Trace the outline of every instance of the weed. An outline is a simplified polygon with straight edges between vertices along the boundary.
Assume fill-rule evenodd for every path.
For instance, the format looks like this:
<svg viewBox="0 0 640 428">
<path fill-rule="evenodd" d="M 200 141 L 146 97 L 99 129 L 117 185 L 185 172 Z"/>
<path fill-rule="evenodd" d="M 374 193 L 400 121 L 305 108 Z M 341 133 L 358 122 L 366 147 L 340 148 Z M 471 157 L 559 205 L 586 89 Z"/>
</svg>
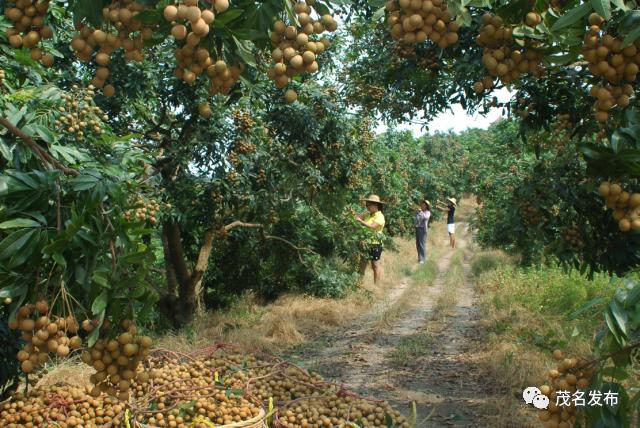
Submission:
<svg viewBox="0 0 640 428">
<path fill-rule="evenodd" d="M 432 343 L 432 337 L 427 333 L 424 332 L 402 338 L 393 351 L 390 356 L 393 362 L 397 366 L 408 366 L 411 362 L 415 362 L 417 358 L 421 357 L 427 352 L 428 348 Z"/>
</svg>

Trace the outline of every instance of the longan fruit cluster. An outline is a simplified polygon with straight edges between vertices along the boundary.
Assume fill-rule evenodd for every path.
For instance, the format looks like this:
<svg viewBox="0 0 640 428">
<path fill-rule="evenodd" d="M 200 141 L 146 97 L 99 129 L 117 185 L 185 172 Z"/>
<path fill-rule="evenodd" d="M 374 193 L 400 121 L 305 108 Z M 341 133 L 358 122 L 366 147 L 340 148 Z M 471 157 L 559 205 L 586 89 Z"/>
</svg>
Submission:
<svg viewBox="0 0 640 428">
<path fill-rule="evenodd" d="M 445 48 L 456 43 L 458 39 L 459 24 L 453 20 L 453 16 L 443 0 L 388 0 L 385 7 L 389 14 L 387 21 L 391 29 L 391 35 L 393 39 L 409 44 L 419 43 L 430 40 L 441 48 Z"/>
<path fill-rule="evenodd" d="M 256 148 L 255 144 L 250 143 L 243 139 L 239 139 L 235 141 L 233 150 L 241 154 L 248 154 L 254 152 L 255 152 Z"/>
<path fill-rule="evenodd" d="M 595 98 L 594 107 L 595 117 L 597 121 L 602 123 L 608 121 L 610 110 L 617 106 L 625 109 L 630 103 L 630 99 L 634 94 L 634 89 L 632 85 L 627 83 L 620 86 L 614 86 L 609 84 L 601 85 L 594 85 L 591 87 L 589 95 Z"/>
<path fill-rule="evenodd" d="M 599 193 L 606 201 L 606 207 L 613 210 L 612 216 L 614 220 L 618 221 L 618 227 L 621 232 L 637 231 L 640 230 L 640 193 L 633 193 L 623 190 L 620 184 L 616 183 L 605 182 L 601 183 L 598 189 Z"/>
<path fill-rule="evenodd" d="M 320 35 L 326 31 L 332 32 L 337 29 L 337 23 L 331 15 L 327 14 L 321 16 L 319 20 L 315 20 L 312 16 L 316 13 L 312 7 L 316 0 L 298 1 L 293 7 L 300 26 L 288 25 L 281 20 L 276 21 L 273 27 L 271 37 L 272 50 L 271 57 L 274 64 L 267 72 L 267 76 L 274 81 L 277 88 L 282 89 L 286 87 L 292 77 L 306 72 L 313 73 L 318 72 L 319 66 L 316 60 L 318 55 L 322 54 L 330 45 L 329 39 L 323 38 L 319 40 L 314 39 L 315 35 Z M 290 104 L 296 101 L 297 95 L 294 90 L 290 89 L 285 93 L 285 101 Z"/>
<path fill-rule="evenodd" d="M 106 97 L 112 97 L 115 93 L 115 87 L 111 84 L 106 84 L 110 74 L 109 66 L 114 52 L 122 48 L 124 52 L 124 56 L 127 61 L 142 61 L 144 57 L 143 50 L 145 41 L 153 38 L 153 28 L 144 25 L 135 17 L 141 12 L 148 8 L 135 0 L 124 0 L 120 1 L 114 1 L 102 9 L 102 15 L 106 25 L 96 29 L 80 24 L 75 25 L 79 33 L 72 39 L 71 46 L 79 60 L 87 62 L 94 60 L 98 67 L 90 84 L 101 89 Z"/>
<path fill-rule="evenodd" d="M 150 337 L 137 335 L 136 327 L 128 320 L 124 320 L 121 325 L 124 332 L 112 339 L 100 339 L 90 348 L 82 354 L 82 361 L 96 369 L 96 373 L 91 376 L 90 380 L 95 386 L 91 391 L 92 397 L 98 397 L 103 393 L 116 397 L 122 401 L 128 401 L 132 384 L 137 379 L 143 382 L 149 378 L 149 373 L 145 371 L 139 371 L 140 365 L 143 359 L 149 356 L 151 347 L 153 343 Z"/>
<path fill-rule="evenodd" d="M 212 111 L 210 106 L 209 103 L 203 102 L 205 103 L 200 103 L 198 106 L 198 112 L 201 117 L 206 118 L 210 118 L 212 114 Z"/>
<path fill-rule="evenodd" d="M 386 415 L 390 415 L 394 422 L 394 426 L 405 428 L 409 428 L 410 424 L 399 412 L 394 410 L 386 403 L 377 403 L 354 397 L 342 395 L 338 393 L 333 393 L 321 398 L 314 398 L 301 401 L 278 411 L 277 418 L 283 428 L 315 428 L 347 426 L 349 422 L 356 422 L 362 427 L 387 427 L 386 420 Z"/>
<path fill-rule="evenodd" d="M 60 117 L 55 121 L 55 125 L 63 132 L 75 139 L 79 140 L 90 134 L 102 134 L 105 132 L 102 128 L 102 121 L 108 120 L 108 116 L 98 107 L 92 103 L 95 88 L 91 85 L 86 89 L 79 89 L 77 85 L 73 85 L 71 92 L 62 94 L 61 98 L 64 102 L 64 107 L 59 107 Z"/>
<path fill-rule="evenodd" d="M 49 319 L 49 303 L 44 300 L 40 300 L 33 304 L 28 304 L 18 308 L 16 319 L 9 322 L 9 327 L 14 330 L 20 330 L 22 334 L 22 339 L 27 344 L 17 353 L 16 357 L 21 363 L 21 368 L 24 373 L 31 373 L 40 366 L 49 361 L 50 353 L 62 358 L 66 357 L 74 349 L 79 349 L 82 345 L 82 340 L 77 334 L 80 326 L 72 315 L 65 318 L 60 317 L 55 320 Z"/>
<path fill-rule="evenodd" d="M 154 199 L 148 201 L 142 198 L 138 198 L 135 203 L 138 207 L 132 211 L 128 211 L 124 213 L 124 219 L 127 221 L 131 221 L 134 217 L 139 221 L 149 221 L 150 223 L 155 225 L 157 222 L 157 214 L 160 212 L 161 208 L 160 204 Z M 166 204 L 166 208 L 170 208 L 170 204 Z"/>
<path fill-rule="evenodd" d="M 520 204 L 520 209 L 523 220 L 525 224 L 534 226 L 539 224 L 543 221 L 543 217 L 539 209 L 535 207 L 528 201 L 525 201 Z"/>
<path fill-rule="evenodd" d="M 239 131 L 246 134 L 250 132 L 255 125 L 255 121 L 252 119 L 251 114 L 247 111 L 237 109 L 233 111 L 233 119 L 235 128 Z"/>
<path fill-rule="evenodd" d="M 497 77 L 505 84 L 515 81 L 522 75 L 529 73 L 537 77 L 544 75 L 544 69 L 541 65 L 543 54 L 540 50 L 530 46 L 521 48 L 514 44 L 512 29 L 504 24 L 500 17 L 487 13 L 481 17 L 480 33 L 476 39 L 477 44 L 483 48 L 482 63 L 493 78 Z M 482 83 L 482 90 L 491 88 L 485 86 L 485 79 L 473 85 L 476 92 L 481 88 L 480 83 Z"/>
<path fill-rule="evenodd" d="M 602 29 L 605 20 L 595 12 L 588 17 L 590 28 L 583 41 L 582 52 L 591 73 L 595 76 L 605 79 L 609 85 L 596 86 L 592 89 L 591 96 L 598 98 L 595 106 L 596 118 L 599 122 L 606 122 L 610 110 L 617 105 L 622 108 L 626 108 L 629 104 L 629 99 L 634 93 L 633 85 L 640 70 L 640 52 L 638 48 L 640 44 L 635 43 L 623 48 L 623 40 Z"/>
<path fill-rule="evenodd" d="M 38 61 L 46 67 L 51 67 L 54 63 L 54 58 L 52 54 L 44 53 L 41 41 L 52 38 L 53 34 L 51 27 L 45 25 L 45 19 L 49 6 L 49 1 L 35 0 L 19 0 L 14 2 L 8 2 L 5 9 L 5 16 L 14 24 L 6 32 L 10 45 L 15 48 L 24 48 L 30 50 L 30 56 L 34 61 Z"/>
<path fill-rule="evenodd" d="M 62 428 L 73 427 L 95 428 L 105 425 L 120 426 L 125 407 L 114 398 L 94 399 L 82 388 L 63 386 L 56 386 L 48 388 L 39 388 L 31 389 L 26 397 L 20 393 L 14 395 L 11 400 L 2 404 L 0 408 L 0 428 L 58 426 Z"/>
<path fill-rule="evenodd" d="M 174 54 L 178 64 L 174 71 L 174 75 L 188 84 L 194 84 L 198 77 L 206 73 L 210 80 L 209 94 L 214 95 L 220 93 L 227 94 L 236 83 L 243 70 L 242 64 L 230 66 L 221 58 L 217 59 L 211 56 L 210 52 L 203 42 L 210 30 L 210 26 L 214 23 L 216 13 L 225 12 L 229 7 L 229 0 L 216 0 L 212 2 L 212 8 L 201 9 L 197 0 L 186 0 L 180 4 L 170 4 L 165 7 L 163 13 L 165 20 L 173 24 L 171 32 L 179 46 L 175 50 Z M 206 107 L 202 107 L 200 112 L 203 117 L 208 117 Z"/>
<path fill-rule="evenodd" d="M 6 77 L 5 72 L 3 69 L 0 69 L 0 83 L 2 83 L 2 82 L 5 78 Z"/>
<path fill-rule="evenodd" d="M 563 230 L 562 235 L 565 240 L 570 247 L 575 250 L 579 250 L 584 248 L 585 244 L 582 239 L 582 235 L 579 229 L 574 225 L 573 225 Z"/>
<path fill-rule="evenodd" d="M 557 391 L 567 391 L 570 395 L 574 393 L 578 390 L 585 390 L 589 387 L 591 378 L 595 371 L 591 368 L 580 368 L 587 362 L 581 358 L 566 358 L 564 354 L 561 350 L 553 350 L 553 357 L 559 362 L 556 368 L 548 372 L 549 383 L 539 387 L 541 393 L 549 398 L 549 407 L 545 410 L 540 410 L 538 414 L 539 420 L 543 422 L 546 428 L 570 428 L 577 420 L 576 410 L 573 400 L 569 400 L 570 406 L 557 406 Z"/>
</svg>

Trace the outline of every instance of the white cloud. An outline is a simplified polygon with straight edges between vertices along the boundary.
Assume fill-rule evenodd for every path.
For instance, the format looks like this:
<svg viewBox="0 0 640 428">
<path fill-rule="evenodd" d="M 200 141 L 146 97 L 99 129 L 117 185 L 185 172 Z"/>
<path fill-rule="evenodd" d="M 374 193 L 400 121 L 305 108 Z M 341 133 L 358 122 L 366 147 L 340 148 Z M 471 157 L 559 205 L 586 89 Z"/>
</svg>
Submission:
<svg viewBox="0 0 640 428">
<path fill-rule="evenodd" d="M 453 131 L 460 132 L 472 128 L 486 129 L 494 122 L 502 116 L 502 108 L 491 108 L 485 116 L 479 113 L 471 115 L 459 104 L 451 105 L 451 111 L 442 112 L 428 123 L 429 133 Z M 422 124 L 409 122 L 400 124 L 395 128 L 398 130 L 410 130 L 416 137 L 424 134 L 425 132 L 422 128 Z M 505 88 L 503 88 L 491 94 L 497 97 L 499 102 L 505 102 L 509 100 L 513 94 Z M 374 132 L 381 133 L 389 129 L 384 123 L 380 122 Z"/>
</svg>

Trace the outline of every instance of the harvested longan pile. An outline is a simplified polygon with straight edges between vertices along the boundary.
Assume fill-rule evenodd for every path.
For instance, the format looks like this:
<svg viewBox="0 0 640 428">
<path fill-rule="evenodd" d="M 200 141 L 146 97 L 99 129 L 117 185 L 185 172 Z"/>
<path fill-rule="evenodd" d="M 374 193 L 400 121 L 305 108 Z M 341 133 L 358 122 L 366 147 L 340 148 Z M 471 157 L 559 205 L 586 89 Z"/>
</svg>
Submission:
<svg viewBox="0 0 640 428">
<path fill-rule="evenodd" d="M 385 7 L 389 14 L 387 21 L 391 29 L 391 37 L 408 44 L 420 43 L 429 39 L 443 49 L 458 42 L 458 31 L 460 27 L 458 23 L 454 21 L 451 13 L 443 0 L 388 0 Z"/>
<path fill-rule="evenodd" d="M 109 67 L 114 53 L 120 49 L 124 50 L 124 58 L 128 61 L 140 61 L 144 59 L 143 49 L 145 41 L 152 38 L 154 29 L 141 23 L 135 16 L 149 7 L 134 0 L 113 1 L 101 10 L 105 25 L 100 28 L 94 28 L 77 23 L 78 34 L 72 39 L 71 46 L 79 60 L 87 62 L 94 61 L 98 66 L 91 84 L 102 89 L 105 96 L 109 97 L 115 95 L 115 86 L 106 83 L 110 75 Z"/>
<path fill-rule="evenodd" d="M 251 394 L 262 401 L 266 401 L 271 397 L 278 402 L 287 402 L 298 398 L 322 395 L 329 387 L 318 374 L 308 374 L 295 367 L 289 367 L 270 372 L 270 368 L 267 367 L 259 369 L 251 370 L 249 374 L 251 381 L 247 387 Z"/>
<path fill-rule="evenodd" d="M 113 398 L 93 398 L 84 389 L 65 386 L 54 386 L 54 387 L 30 389 L 27 397 L 20 393 L 15 393 L 11 400 L 0 405 L 0 427 L 37 427 L 52 426 L 69 427 L 82 426 L 86 428 L 92 428 L 111 423 L 115 426 L 119 426 L 122 421 L 124 405 Z"/>
<path fill-rule="evenodd" d="M 105 132 L 102 126 L 103 121 L 108 120 L 108 116 L 98 107 L 93 104 L 94 87 L 91 85 L 86 89 L 82 89 L 73 84 L 71 92 L 61 94 L 61 98 L 64 102 L 64 106 L 59 107 L 60 116 L 56 119 L 55 124 L 61 132 L 65 133 L 75 139 L 79 140 L 90 134 L 99 135 Z"/>
<path fill-rule="evenodd" d="M 6 32 L 9 42 L 14 48 L 24 48 L 30 50 L 30 56 L 34 61 L 38 61 L 46 67 L 52 66 L 54 62 L 54 58 L 52 54 L 45 53 L 44 48 L 43 41 L 51 38 L 53 34 L 52 28 L 44 24 L 50 1 L 33 0 L 8 1 L 5 8 L 5 17 L 14 24 Z"/>
<path fill-rule="evenodd" d="M 568 400 L 570 405 L 557 406 L 558 391 L 566 391 L 570 395 L 579 390 L 585 390 L 589 387 L 591 378 L 594 373 L 594 368 L 582 368 L 586 361 L 581 358 L 566 358 L 564 354 L 561 350 L 554 350 L 552 356 L 559 362 L 556 368 L 548 372 L 549 383 L 539 387 L 541 393 L 549 398 L 549 405 L 547 409 L 539 411 L 538 416 L 546 428 L 570 428 L 576 421 L 576 413 L 577 409 L 572 399 Z M 561 401 L 560 404 L 566 404 Z"/>
<path fill-rule="evenodd" d="M 474 90 L 478 93 L 491 88 L 493 84 L 493 78 L 498 78 L 505 84 L 515 81 L 522 75 L 529 73 L 537 77 L 541 76 L 545 73 L 540 63 L 543 57 L 543 52 L 533 46 L 521 47 L 514 43 L 512 28 L 505 26 L 500 17 L 487 13 L 481 17 L 480 33 L 476 39 L 477 44 L 483 48 L 482 62 L 490 75 L 474 84 Z"/>
<path fill-rule="evenodd" d="M 166 395 L 159 395 L 157 400 L 152 403 L 155 409 L 147 413 L 139 413 L 135 418 L 137 422 L 155 427 L 174 427 L 181 428 L 194 427 L 209 428 L 211 424 L 224 425 L 248 421 L 260 415 L 261 407 L 243 397 L 229 395 L 224 391 L 220 391 L 212 395 L 211 390 L 207 390 L 202 393 L 208 397 L 198 397 L 196 393 L 191 393 L 193 397 L 187 397 L 179 399 L 173 399 L 170 392 Z"/>
<path fill-rule="evenodd" d="M 38 367 L 50 360 L 50 353 L 62 358 L 68 356 L 72 349 L 79 349 L 82 345 L 82 340 L 77 334 L 80 326 L 72 315 L 65 318 L 59 317 L 54 319 L 50 319 L 49 303 L 43 299 L 33 304 L 28 304 L 18 308 L 16 319 L 9 322 L 9 328 L 22 331 L 22 339 L 26 344 L 15 357 L 21 362 L 21 370 L 26 373 L 32 373 Z"/>
<path fill-rule="evenodd" d="M 96 369 L 96 373 L 90 376 L 90 380 L 95 386 L 91 392 L 92 397 L 97 397 L 104 393 L 110 396 L 117 396 L 120 401 L 128 401 L 132 384 L 137 379 L 144 381 L 149 379 L 150 373 L 140 369 L 142 360 L 149 356 L 152 343 L 151 337 L 137 335 L 135 326 L 126 319 L 121 325 L 124 332 L 111 339 L 100 339 L 90 348 L 82 354 L 82 361 Z"/>
<path fill-rule="evenodd" d="M 606 181 L 601 183 L 598 189 L 599 193 L 606 201 L 606 207 L 613 210 L 612 217 L 618 222 L 619 230 L 623 232 L 627 232 L 631 230 L 636 231 L 640 230 L 640 193 L 633 193 L 623 190 L 620 184 Z"/>
<path fill-rule="evenodd" d="M 314 20 L 314 16 L 320 16 L 312 7 L 316 0 L 298 1 L 294 7 L 295 14 L 300 25 L 288 24 L 281 20 L 275 22 L 271 36 L 272 51 L 271 56 L 273 63 L 267 74 L 270 79 L 274 81 L 277 88 L 282 89 L 286 87 L 292 77 L 303 74 L 304 72 L 313 73 L 317 72 L 319 68 L 317 56 L 323 53 L 330 45 L 329 39 L 323 38 L 319 40 L 315 37 L 327 31 L 334 32 L 337 28 L 337 23 L 331 15 L 326 14 Z M 297 98 L 297 93 L 290 88 L 284 95 L 286 103 L 293 103 Z"/>
<path fill-rule="evenodd" d="M 608 30 L 603 29 L 604 19 L 596 13 L 592 13 L 589 17 L 589 30 L 584 39 L 582 50 L 583 55 L 588 64 L 588 68 L 592 74 L 605 80 L 609 84 L 593 85 L 590 95 L 597 98 L 594 107 L 596 118 L 599 122 L 606 122 L 609 117 L 609 111 L 616 106 L 626 108 L 630 103 L 630 99 L 634 94 L 634 86 L 637 74 L 640 69 L 640 52 L 638 48 L 640 44 L 637 42 L 623 48 L 623 39 L 610 34 Z"/>
<path fill-rule="evenodd" d="M 387 427 L 386 420 L 386 415 L 391 417 L 397 427 L 409 428 L 409 423 L 399 412 L 394 410 L 386 403 L 376 403 L 359 398 L 337 394 L 331 394 L 324 397 L 298 401 L 278 411 L 278 420 L 284 428 L 315 428 L 347 426 L 347 422 L 353 422 L 362 427 Z"/>
</svg>

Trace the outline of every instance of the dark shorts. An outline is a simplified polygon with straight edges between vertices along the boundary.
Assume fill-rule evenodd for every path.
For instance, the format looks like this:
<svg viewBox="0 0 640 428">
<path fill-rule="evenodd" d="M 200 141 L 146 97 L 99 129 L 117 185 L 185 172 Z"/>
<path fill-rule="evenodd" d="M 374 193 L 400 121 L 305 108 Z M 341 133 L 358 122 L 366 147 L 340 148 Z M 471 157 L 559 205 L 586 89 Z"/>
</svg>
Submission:
<svg viewBox="0 0 640 428">
<path fill-rule="evenodd" d="M 380 260 L 383 249 L 381 245 L 377 245 L 372 247 L 369 252 L 370 260 L 373 261 L 378 261 Z"/>
</svg>

